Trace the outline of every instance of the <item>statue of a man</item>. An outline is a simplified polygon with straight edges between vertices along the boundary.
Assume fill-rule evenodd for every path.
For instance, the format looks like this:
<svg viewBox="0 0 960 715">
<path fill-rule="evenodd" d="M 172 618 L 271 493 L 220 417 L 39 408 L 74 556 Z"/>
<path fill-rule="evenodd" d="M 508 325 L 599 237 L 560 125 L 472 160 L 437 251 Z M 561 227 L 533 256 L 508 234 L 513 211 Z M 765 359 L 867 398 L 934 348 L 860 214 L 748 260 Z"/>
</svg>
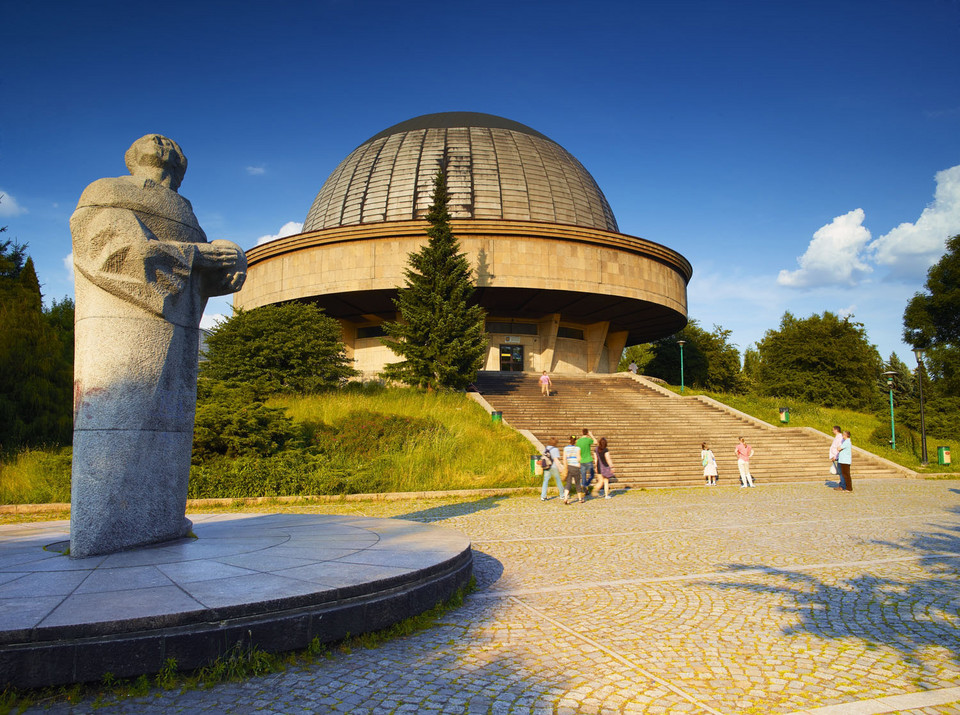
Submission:
<svg viewBox="0 0 960 715">
<path fill-rule="evenodd" d="M 242 249 L 232 242 L 219 240 L 208 243 L 188 201 L 177 193 L 188 163 L 178 144 L 155 133 L 136 140 L 124 156 L 130 176 L 99 179 L 85 188 L 71 221 L 76 289 L 76 330 L 71 532 L 71 557 L 87 557 L 186 536 L 192 524 L 185 515 L 196 402 L 199 324 L 208 297 L 239 291 L 245 278 L 246 260 Z"/>
</svg>

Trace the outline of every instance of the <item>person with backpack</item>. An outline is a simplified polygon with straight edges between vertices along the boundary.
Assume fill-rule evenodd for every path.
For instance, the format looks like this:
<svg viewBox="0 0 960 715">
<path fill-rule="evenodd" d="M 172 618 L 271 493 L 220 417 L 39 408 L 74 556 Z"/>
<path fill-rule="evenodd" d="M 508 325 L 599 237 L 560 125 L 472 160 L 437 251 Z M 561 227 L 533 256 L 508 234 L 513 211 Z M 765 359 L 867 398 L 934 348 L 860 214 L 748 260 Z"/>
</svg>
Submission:
<svg viewBox="0 0 960 715">
<path fill-rule="evenodd" d="M 556 439 L 551 439 L 540 458 L 540 465 L 543 470 L 543 480 L 540 501 L 546 501 L 549 482 L 552 476 L 558 490 L 558 494 L 562 499 L 564 491 L 559 471 L 560 452 L 558 448 Z"/>
</svg>

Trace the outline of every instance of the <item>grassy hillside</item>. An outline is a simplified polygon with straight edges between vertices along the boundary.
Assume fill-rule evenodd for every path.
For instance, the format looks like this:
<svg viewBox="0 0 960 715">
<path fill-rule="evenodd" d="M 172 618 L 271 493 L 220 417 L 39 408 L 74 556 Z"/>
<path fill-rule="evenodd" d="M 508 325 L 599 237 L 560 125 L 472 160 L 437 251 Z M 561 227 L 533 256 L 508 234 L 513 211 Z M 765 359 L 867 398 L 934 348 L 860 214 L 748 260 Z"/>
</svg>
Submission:
<svg viewBox="0 0 960 715">
<path fill-rule="evenodd" d="M 270 406 L 282 408 L 303 430 L 304 438 L 298 446 L 270 456 L 215 457 L 194 465 L 191 474 L 190 497 L 232 497 L 361 493 L 531 486 L 535 481 L 529 476 L 529 444 L 512 430 L 493 424 L 483 409 L 463 395 L 380 388 L 352 389 L 317 396 L 272 398 Z M 904 429 L 898 429 L 898 450 L 870 441 L 871 435 L 888 427 L 888 420 L 875 415 L 776 398 L 712 393 L 686 389 L 685 394 L 704 394 L 774 425 L 779 425 L 779 406 L 791 408 L 790 427 L 809 426 L 828 433 L 834 423 L 852 431 L 854 444 L 922 473 L 960 473 L 960 465 L 937 465 L 937 445 L 950 445 L 960 463 L 960 431 L 954 436 L 928 436 L 929 467 L 921 470 L 919 440 Z M 70 448 L 54 450 L 29 450 L 0 461 L 0 500 L 1 504 L 70 502 Z"/>
<path fill-rule="evenodd" d="M 825 407 L 818 404 L 783 398 L 717 393 L 685 388 L 684 395 L 705 395 L 764 421 L 780 427 L 811 427 L 831 435 L 832 425 L 838 425 L 851 432 L 854 445 L 921 473 L 960 473 L 960 465 L 953 464 L 946 466 L 937 464 L 937 447 L 941 445 L 952 447 L 953 462 L 960 462 L 960 422 L 956 435 L 927 435 L 928 458 L 931 464 L 926 468 L 920 468 L 921 442 L 919 435 L 897 424 L 897 451 L 889 447 L 889 415 L 881 416 L 846 409 Z M 788 407 L 790 411 L 790 421 L 787 426 L 779 422 L 779 407 Z M 666 386 L 670 391 L 679 392 L 679 387 Z M 876 431 L 883 435 L 872 438 Z"/>
<path fill-rule="evenodd" d="M 219 456 L 202 460 L 191 469 L 190 498 L 300 495 L 512 487 L 533 485 L 529 472 L 530 444 L 512 430 L 492 423 L 489 416 L 479 405 L 460 394 L 426 393 L 410 389 L 351 389 L 315 396 L 274 398 L 268 405 L 282 408 L 302 430 L 303 437 L 298 445 L 273 455 Z M 1 504 L 70 502 L 70 448 L 55 450 L 27 450 L 0 462 L 0 500 Z"/>
</svg>

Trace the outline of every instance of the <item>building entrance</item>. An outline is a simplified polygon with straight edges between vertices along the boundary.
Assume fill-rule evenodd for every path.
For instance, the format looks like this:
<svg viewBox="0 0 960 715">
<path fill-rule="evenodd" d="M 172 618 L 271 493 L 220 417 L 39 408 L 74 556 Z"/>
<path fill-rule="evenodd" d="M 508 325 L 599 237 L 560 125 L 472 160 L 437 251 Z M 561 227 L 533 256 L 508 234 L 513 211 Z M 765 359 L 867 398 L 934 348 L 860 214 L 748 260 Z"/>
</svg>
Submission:
<svg viewBox="0 0 960 715">
<path fill-rule="evenodd" d="M 500 371 L 523 371 L 524 367 L 524 349 L 522 345 L 500 345 Z"/>
</svg>

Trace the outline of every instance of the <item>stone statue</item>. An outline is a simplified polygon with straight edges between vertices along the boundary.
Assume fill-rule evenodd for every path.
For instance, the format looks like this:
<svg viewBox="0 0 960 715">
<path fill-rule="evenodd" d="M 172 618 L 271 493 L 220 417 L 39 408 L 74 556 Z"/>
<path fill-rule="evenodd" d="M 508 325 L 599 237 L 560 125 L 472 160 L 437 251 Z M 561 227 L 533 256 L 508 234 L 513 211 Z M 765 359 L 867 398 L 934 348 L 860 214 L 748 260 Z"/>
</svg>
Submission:
<svg viewBox="0 0 960 715">
<path fill-rule="evenodd" d="M 85 189 L 70 222 L 75 269 L 76 317 L 73 466 L 70 556 L 80 558 L 165 541 L 185 536 L 192 526 L 185 513 L 196 402 L 199 324 L 208 297 L 237 292 L 246 277 L 246 258 L 240 246 L 220 239 L 208 243 L 188 201 L 177 193 L 188 163 L 179 145 L 164 136 L 151 134 L 136 140 L 124 156 L 131 176 L 99 179 Z"/>
</svg>

